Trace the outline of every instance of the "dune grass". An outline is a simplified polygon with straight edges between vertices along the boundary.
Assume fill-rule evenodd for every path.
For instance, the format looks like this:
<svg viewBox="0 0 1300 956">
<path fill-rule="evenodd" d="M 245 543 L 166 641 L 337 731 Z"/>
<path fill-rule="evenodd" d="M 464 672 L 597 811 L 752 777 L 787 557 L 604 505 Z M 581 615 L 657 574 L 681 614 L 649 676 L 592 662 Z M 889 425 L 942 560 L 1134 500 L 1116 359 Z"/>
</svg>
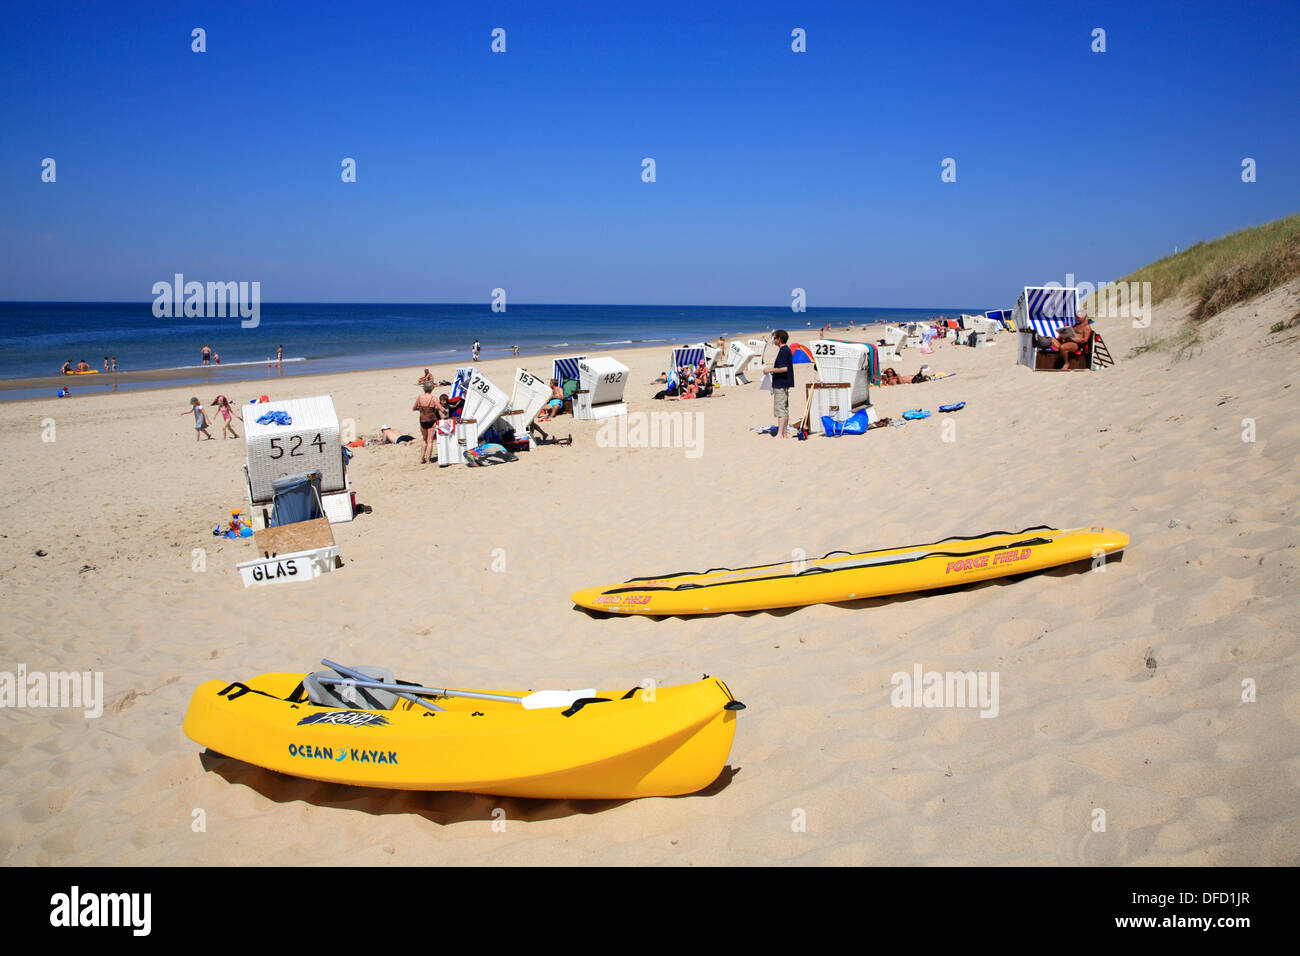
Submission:
<svg viewBox="0 0 1300 956">
<path fill-rule="evenodd" d="M 1256 227 L 1250 227 L 1209 242 L 1199 242 L 1186 249 L 1141 268 L 1119 282 L 1150 282 L 1153 302 L 1157 303 L 1173 297 L 1189 297 L 1195 302 L 1190 318 L 1195 322 L 1202 322 L 1232 306 L 1267 292 L 1300 275 L 1300 212 Z"/>
</svg>

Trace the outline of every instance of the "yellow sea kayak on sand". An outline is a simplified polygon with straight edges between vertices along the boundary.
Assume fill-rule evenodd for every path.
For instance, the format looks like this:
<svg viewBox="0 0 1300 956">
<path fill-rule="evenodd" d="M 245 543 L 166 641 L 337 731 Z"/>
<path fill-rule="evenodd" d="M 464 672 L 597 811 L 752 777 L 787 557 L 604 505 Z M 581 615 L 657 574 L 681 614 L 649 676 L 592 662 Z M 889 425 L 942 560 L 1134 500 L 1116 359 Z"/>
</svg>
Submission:
<svg viewBox="0 0 1300 956">
<path fill-rule="evenodd" d="M 595 611 L 623 614 L 670 615 L 714 614 L 841 602 L 948 587 L 1036 571 L 1122 551 L 1129 543 L 1128 535 L 1113 529 L 1096 527 L 1061 530 L 1041 526 L 1014 533 L 998 532 L 972 537 L 953 537 L 929 544 L 858 553 L 834 552 L 817 560 L 636 578 L 617 584 L 580 590 L 571 596 L 576 605 Z"/>
<path fill-rule="evenodd" d="M 570 704 L 527 709 L 516 702 L 432 697 L 437 709 L 399 698 L 389 710 L 316 705 L 306 698 L 303 673 L 266 673 L 243 682 L 208 681 L 195 689 L 184 723 L 185 734 L 215 752 L 282 773 L 327 782 L 405 790 L 447 790 L 506 796 L 571 799 L 616 799 L 687 794 L 709 786 L 723 771 L 734 736 L 736 712 L 742 708 L 722 681 L 709 678 L 685 685 L 603 693 Z M 515 691 L 475 692 L 522 697 Z"/>
</svg>

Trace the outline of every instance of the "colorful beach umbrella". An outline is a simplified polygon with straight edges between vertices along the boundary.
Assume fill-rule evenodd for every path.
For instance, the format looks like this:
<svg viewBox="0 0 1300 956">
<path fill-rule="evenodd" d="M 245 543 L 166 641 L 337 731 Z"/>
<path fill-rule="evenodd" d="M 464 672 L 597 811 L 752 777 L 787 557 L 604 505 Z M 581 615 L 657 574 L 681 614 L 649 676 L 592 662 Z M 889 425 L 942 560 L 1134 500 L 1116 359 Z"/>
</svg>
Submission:
<svg viewBox="0 0 1300 956">
<path fill-rule="evenodd" d="M 811 352 L 806 346 L 796 343 L 790 343 L 793 364 L 813 364 L 814 360 Z"/>
</svg>

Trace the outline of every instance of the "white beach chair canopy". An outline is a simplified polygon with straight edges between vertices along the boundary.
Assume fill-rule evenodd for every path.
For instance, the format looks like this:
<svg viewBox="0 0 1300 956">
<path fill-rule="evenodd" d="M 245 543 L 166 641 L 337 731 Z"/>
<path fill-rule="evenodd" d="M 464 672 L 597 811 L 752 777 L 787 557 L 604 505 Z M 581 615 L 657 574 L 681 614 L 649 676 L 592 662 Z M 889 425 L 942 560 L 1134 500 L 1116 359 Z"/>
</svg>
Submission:
<svg viewBox="0 0 1300 956">
<path fill-rule="evenodd" d="M 464 406 L 460 418 L 476 421 L 478 432 L 486 431 L 509 406 L 509 396 L 502 390 L 491 382 L 479 371 L 475 370 L 464 392 Z"/>
<path fill-rule="evenodd" d="M 1062 327 L 1074 324 L 1078 305 L 1076 288 L 1071 287 L 1047 286 L 1043 287 L 1025 287 L 1014 311 L 1014 322 L 1018 332 L 1032 332 L 1052 338 Z"/>
</svg>

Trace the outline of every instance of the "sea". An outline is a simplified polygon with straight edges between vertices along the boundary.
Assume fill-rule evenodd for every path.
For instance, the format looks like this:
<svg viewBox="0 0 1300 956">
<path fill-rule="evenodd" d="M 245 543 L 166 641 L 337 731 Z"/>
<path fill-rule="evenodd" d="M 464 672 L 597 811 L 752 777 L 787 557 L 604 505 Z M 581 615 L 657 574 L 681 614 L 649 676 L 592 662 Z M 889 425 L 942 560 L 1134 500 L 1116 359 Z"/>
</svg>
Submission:
<svg viewBox="0 0 1300 956">
<path fill-rule="evenodd" d="M 64 381 L 78 394 L 141 388 L 396 367 L 429 368 L 441 377 L 471 362 L 471 345 L 478 339 L 483 360 L 512 355 L 516 345 L 521 357 L 601 353 L 616 355 L 619 348 L 685 344 L 785 327 L 794 343 L 829 324 L 834 328 L 914 321 L 981 311 L 973 307 L 915 308 L 813 308 L 797 313 L 785 307 L 594 305 L 509 305 L 504 312 L 493 312 L 488 304 L 384 304 L 262 303 L 257 327 L 244 329 L 239 318 L 157 318 L 151 302 L 0 302 L 0 401 L 53 395 Z M 84 360 L 101 375 L 59 376 L 63 362 Z M 219 366 L 203 367 L 200 351 L 207 344 L 220 359 Z M 103 375 L 104 358 L 115 359 L 119 375 Z M 270 370 L 278 348 L 282 348 L 283 364 Z"/>
</svg>

